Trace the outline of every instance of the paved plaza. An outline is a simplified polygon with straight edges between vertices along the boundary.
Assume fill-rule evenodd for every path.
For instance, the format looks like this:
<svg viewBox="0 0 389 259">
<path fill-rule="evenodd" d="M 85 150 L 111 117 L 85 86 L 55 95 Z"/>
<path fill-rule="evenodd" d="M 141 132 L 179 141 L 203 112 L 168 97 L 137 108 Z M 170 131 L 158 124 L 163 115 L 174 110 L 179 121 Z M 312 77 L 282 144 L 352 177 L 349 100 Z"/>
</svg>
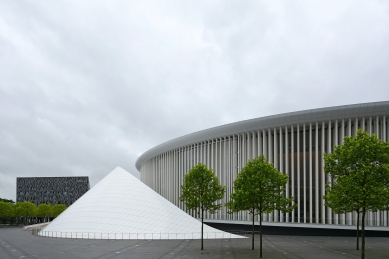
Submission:
<svg viewBox="0 0 389 259">
<path fill-rule="evenodd" d="M 151 258 L 252 258 L 259 258 L 259 250 L 258 235 L 256 243 L 256 250 L 251 251 L 251 239 L 238 239 L 204 240 L 205 250 L 200 251 L 200 240 L 92 240 L 72 239 L 52 238 L 33 236 L 30 231 L 24 231 L 20 228 L 0 228 L 0 259 L 23 258 L 61 259 L 66 258 L 113 258 L 117 259 L 122 258 Z M 355 251 L 355 238 L 351 237 L 295 236 L 265 235 L 263 246 L 263 258 L 297 258 L 302 259 L 329 258 L 333 259 L 344 258 L 360 258 L 360 251 Z M 366 258 L 376 259 L 389 258 L 389 238 L 375 237 L 366 238 L 367 244 Z"/>
</svg>

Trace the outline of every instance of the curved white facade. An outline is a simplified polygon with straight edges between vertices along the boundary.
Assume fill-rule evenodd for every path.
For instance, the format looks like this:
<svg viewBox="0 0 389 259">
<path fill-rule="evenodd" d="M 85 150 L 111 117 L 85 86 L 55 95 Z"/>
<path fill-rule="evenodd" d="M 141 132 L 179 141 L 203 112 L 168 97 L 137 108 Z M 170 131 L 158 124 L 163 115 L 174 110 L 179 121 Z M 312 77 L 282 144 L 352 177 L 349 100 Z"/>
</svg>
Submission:
<svg viewBox="0 0 389 259">
<path fill-rule="evenodd" d="M 155 192 L 140 181 L 135 177 L 123 169 L 118 167 L 111 172 L 90 190 L 79 199 L 39 233 L 42 236 L 70 238 L 99 239 L 197 239 L 201 238 L 201 222 L 185 213 Z M 204 238 L 208 239 L 219 238 L 241 238 L 241 237 L 215 229 L 204 224 Z"/>
<path fill-rule="evenodd" d="M 168 141 L 146 152 L 139 157 L 136 163 L 136 167 L 140 172 L 142 181 L 157 192 L 180 208 L 185 210 L 184 204 L 179 202 L 180 188 L 183 182 L 184 175 L 196 164 L 200 162 L 213 169 L 223 185 L 227 187 L 223 204 L 228 201 L 233 189 L 233 182 L 241 169 L 250 160 L 262 154 L 280 171 L 289 176 L 289 182 L 286 187 L 287 191 L 286 195 L 295 197 L 295 201 L 299 206 L 291 213 L 284 214 L 278 211 L 264 216 L 264 221 L 273 222 L 289 222 L 352 225 L 356 224 L 356 213 L 334 214 L 330 208 L 325 207 L 322 197 L 325 193 L 325 184 L 329 179 L 324 172 L 323 154 L 332 152 L 337 145 L 341 144 L 345 136 L 354 136 L 358 128 L 366 130 L 371 134 L 375 133 L 381 140 L 388 141 L 389 131 L 389 101 L 380 102 L 316 109 L 265 117 L 233 123 L 197 132 Z M 219 213 L 206 216 L 210 219 L 231 220 L 250 220 L 248 213 L 228 214 L 224 206 Z M 367 226 L 388 226 L 388 212 L 369 213 Z"/>
</svg>

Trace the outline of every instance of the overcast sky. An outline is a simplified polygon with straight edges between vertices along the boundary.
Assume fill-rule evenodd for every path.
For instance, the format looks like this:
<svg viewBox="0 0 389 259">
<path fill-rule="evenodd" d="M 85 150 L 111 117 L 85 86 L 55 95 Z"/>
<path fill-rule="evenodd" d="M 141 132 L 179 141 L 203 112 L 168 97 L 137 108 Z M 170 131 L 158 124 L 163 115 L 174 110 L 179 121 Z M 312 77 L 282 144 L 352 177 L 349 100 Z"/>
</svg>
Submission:
<svg viewBox="0 0 389 259">
<path fill-rule="evenodd" d="M 151 148 L 168 140 L 203 129 L 237 121 L 287 112 L 332 106 L 389 100 L 389 1 L 287 1 L 113 1 L 22 1 L 0 0 L 0 198 L 16 199 L 16 177 L 41 176 L 89 176 L 92 186 L 118 165 L 139 177 L 135 162 L 139 155 Z"/>
</svg>

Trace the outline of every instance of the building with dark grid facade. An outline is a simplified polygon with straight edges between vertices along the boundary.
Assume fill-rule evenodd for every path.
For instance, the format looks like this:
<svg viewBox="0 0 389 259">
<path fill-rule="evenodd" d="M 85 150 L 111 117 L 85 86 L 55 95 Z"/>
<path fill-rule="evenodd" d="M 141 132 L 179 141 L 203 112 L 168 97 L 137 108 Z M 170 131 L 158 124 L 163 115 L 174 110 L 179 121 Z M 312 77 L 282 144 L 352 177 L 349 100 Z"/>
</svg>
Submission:
<svg viewBox="0 0 389 259">
<path fill-rule="evenodd" d="M 17 188 L 16 192 L 17 202 L 29 201 L 38 205 L 42 203 L 48 203 L 54 205 L 59 203 L 68 206 L 75 202 L 79 198 L 90 189 L 89 178 L 85 176 L 80 176 L 76 177 L 17 177 Z"/>
</svg>

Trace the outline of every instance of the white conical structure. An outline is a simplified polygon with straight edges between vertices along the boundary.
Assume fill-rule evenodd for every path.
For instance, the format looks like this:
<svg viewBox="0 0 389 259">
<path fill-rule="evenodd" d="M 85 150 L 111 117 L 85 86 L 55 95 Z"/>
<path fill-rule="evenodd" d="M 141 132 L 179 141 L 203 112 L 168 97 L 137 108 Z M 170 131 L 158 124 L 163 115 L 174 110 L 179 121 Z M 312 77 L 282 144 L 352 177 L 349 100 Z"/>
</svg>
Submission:
<svg viewBox="0 0 389 259">
<path fill-rule="evenodd" d="M 161 196 L 128 172 L 118 166 L 59 216 L 38 234 L 44 236 L 75 238 L 104 239 L 197 239 L 201 237 L 201 222 L 192 217 Z M 240 238 L 240 236 L 233 235 L 204 225 L 204 238 Z"/>
</svg>

